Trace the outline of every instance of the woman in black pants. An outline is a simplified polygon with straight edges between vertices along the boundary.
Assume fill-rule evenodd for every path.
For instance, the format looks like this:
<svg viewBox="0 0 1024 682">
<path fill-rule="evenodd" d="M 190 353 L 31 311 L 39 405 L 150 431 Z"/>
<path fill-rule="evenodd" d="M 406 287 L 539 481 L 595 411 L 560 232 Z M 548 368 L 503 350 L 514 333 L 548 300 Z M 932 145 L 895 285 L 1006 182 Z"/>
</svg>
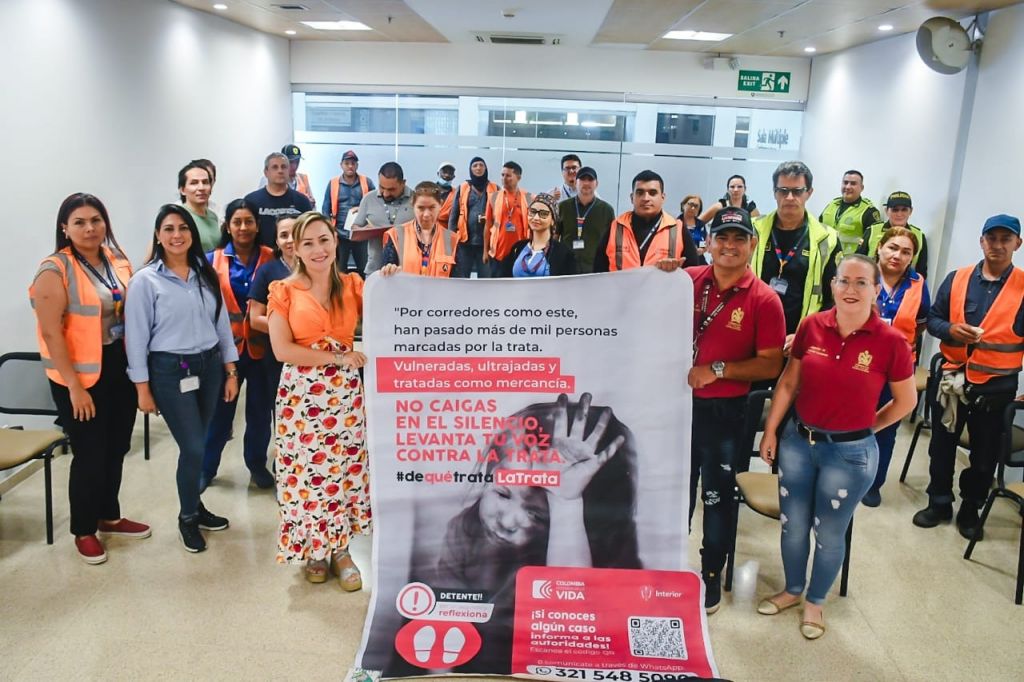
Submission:
<svg viewBox="0 0 1024 682">
<path fill-rule="evenodd" d="M 133 386 L 126 374 L 124 307 L 126 285 L 133 271 L 111 232 L 108 213 L 100 200 L 91 194 L 75 193 L 65 199 L 58 212 L 54 253 L 42 261 L 29 291 L 37 319 L 40 351 L 63 428 L 69 436 L 73 453 L 69 484 L 71 528 L 80 557 L 88 564 L 101 564 L 108 558 L 96 532 L 140 538 L 150 537 L 150 526 L 122 518 L 118 499 L 124 458 L 129 450 L 135 419 L 135 398 Z"/>
</svg>

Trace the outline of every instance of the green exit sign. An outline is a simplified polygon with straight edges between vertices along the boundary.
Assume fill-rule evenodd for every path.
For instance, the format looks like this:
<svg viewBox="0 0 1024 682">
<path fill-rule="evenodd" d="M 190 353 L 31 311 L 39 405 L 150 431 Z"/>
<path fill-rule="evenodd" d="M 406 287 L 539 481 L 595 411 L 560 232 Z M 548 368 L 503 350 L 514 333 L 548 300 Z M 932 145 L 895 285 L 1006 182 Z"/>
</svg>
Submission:
<svg viewBox="0 0 1024 682">
<path fill-rule="evenodd" d="M 789 93 L 792 72 L 740 70 L 738 81 L 738 91 L 768 92 L 775 93 Z"/>
</svg>

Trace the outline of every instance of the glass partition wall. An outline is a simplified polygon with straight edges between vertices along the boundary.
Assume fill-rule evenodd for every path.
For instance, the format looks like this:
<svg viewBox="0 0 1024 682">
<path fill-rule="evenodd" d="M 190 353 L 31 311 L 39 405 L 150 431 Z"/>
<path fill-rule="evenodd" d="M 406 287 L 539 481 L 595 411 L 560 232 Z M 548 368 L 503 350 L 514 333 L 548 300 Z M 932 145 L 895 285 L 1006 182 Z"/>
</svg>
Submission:
<svg viewBox="0 0 1024 682">
<path fill-rule="evenodd" d="M 803 112 L 799 110 L 766 109 L 649 102 L 639 95 L 624 95 L 621 101 L 606 101 L 528 97 L 434 96 L 399 94 L 329 94 L 298 92 L 293 94 L 295 140 L 304 153 L 303 170 L 308 174 L 319 199 L 331 177 L 339 174 L 340 155 L 352 148 L 360 159 L 360 172 L 374 178 L 381 163 L 397 159 L 411 184 L 434 177 L 441 162 L 452 162 L 457 168 L 456 183 L 466 178 L 470 159 L 478 155 L 487 161 L 490 178 L 499 183 L 501 165 L 514 160 L 525 169 L 521 185 L 531 192 L 549 191 L 561 183 L 560 157 L 574 152 L 599 175 L 599 195 L 614 205 L 619 212 L 628 210 L 631 177 L 647 168 L 662 174 L 666 184 L 666 210 L 676 215 L 683 195 L 699 194 L 706 204 L 724 195 L 726 180 L 732 173 L 746 176 L 749 196 L 766 212 L 773 207 L 771 173 L 779 162 L 798 156 Z"/>
</svg>

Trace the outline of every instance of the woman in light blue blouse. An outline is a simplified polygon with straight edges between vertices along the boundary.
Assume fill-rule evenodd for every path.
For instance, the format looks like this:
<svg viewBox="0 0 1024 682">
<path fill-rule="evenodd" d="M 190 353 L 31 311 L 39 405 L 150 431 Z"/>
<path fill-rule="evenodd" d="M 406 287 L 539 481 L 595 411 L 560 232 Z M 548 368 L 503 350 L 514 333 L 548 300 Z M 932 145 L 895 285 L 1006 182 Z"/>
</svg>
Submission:
<svg viewBox="0 0 1024 682">
<path fill-rule="evenodd" d="M 177 471 L 177 485 L 180 507 L 178 527 L 185 550 L 196 553 L 205 550 L 207 544 L 199 529 L 222 530 L 228 527 L 228 519 L 209 513 L 200 500 L 199 482 L 205 435 L 218 399 L 233 401 L 238 392 L 236 363 L 238 357 L 217 276 L 203 254 L 199 233 L 192 216 L 181 206 L 170 204 L 163 206 L 156 217 L 152 247 L 153 259 L 131 279 L 126 304 L 126 339 L 129 376 L 136 386 L 139 409 L 146 413 L 162 414 L 180 450 Z"/>
</svg>

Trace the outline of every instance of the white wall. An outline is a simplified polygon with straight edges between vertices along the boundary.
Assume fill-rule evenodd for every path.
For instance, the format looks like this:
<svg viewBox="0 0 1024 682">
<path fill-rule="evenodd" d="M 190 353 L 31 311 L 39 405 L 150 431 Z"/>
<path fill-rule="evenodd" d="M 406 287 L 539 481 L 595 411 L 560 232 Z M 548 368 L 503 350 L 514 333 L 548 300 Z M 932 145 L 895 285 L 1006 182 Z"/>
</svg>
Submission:
<svg viewBox="0 0 1024 682">
<path fill-rule="evenodd" d="M 40 260 L 53 250 L 56 212 L 63 198 L 76 191 L 94 192 L 107 205 L 115 233 L 135 263 L 141 260 L 151 237 L 153 219 L 160 204 L 176 199 L 177 170 L 194 157 L 208 157 L 218 165 L 218 182 L 212 199 L 220 205 L 255 188 L 264 155 L 290 141 L 292 135 L 287 41 L 163 0 L 4 0 L 0 5 L 0 25 L 7 27 L 0 48 L 0 87 L 6 96 L 0 119 L 9 166 L 3 175 L 8 208 L 5 217 L 6 246 L 0 254 L 0 269 L 9 285 L 7 296 L 0 299 L 0 319 L 5 320 L 0 351 L 36 349 L 34 321 L 25 292 Z"/>
<path fill-rule="evenodd" d="M 704 55 L 696 53 L 599 48 L 574 48 L 562 46 L 524 46 L 430 43 L 415 44 L 291 41 L 291 81 L 298 86 L 319 84 L 421 89 L 500 88 L 525 91 L 629 93 L 674 97 L 736 98 L 742 102 L 729 101 L 730 106 L 744 106 L 759 99 L 737 90 L 738 73 L 729 69 L 713 71 L 703 69 Z M 810 60 L 801 58 L 740 56 L 740 69 L 791 71 L 790 93 L 771 98 L 806 101 Z"/>
<path fill-rule="evenodd" d="M 1024 109 L 1024 47 L 1021 36 L 1024 31 L 1024 4 L 997 11 L 991 15 L 981 54 L 980 68 L 954 231 L 951 238 L 950 269 L 980 260 L 978 240 L 981 227 L 987 217 L 1001 212 L 1024 217 L 1019 191 L 1024 183 L 1024 135 L 1021 128 L 1021 113 Z M 1015 257 L 1015 264 L 1024 268 L 1024 248 Z"/>
<path fill-rule="evenodd" d="M 801 155 L 814 173 L 816 192 L 808 207 L 819 213 L 826 203 L 838 195 L 844 170 L 859 169 L 865 177 L 865 194 L 878 206 L 893 190 L 909 191 L 915 204 L 911 222 L 925 230 L 934 269 L 944 217 L 965 79 L 963 72 L 954 76 L 941 75 L 927 68 L 917 56 L 914 34 L 907 34 L 813 59 L 808 105 L 805 114 Z"/>
</svg>

